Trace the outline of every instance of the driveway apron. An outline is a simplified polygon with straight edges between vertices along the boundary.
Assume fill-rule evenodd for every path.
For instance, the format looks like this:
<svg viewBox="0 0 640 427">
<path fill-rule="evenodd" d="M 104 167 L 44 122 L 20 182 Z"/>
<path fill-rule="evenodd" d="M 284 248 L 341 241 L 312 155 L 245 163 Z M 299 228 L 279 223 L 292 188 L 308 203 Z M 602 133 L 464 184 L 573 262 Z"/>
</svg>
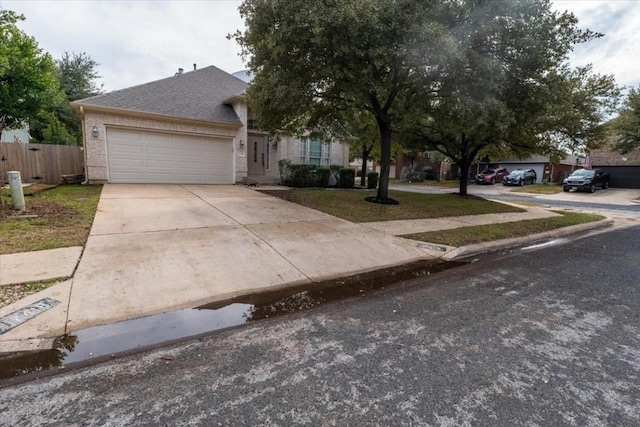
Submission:
<svg viewBox="0 0 640 427">
<path fill-rule="evenodd" d="M 72 284 L 67 323 L 67 333 L 91 326 L 224 300 L 232 297 L 304 283 L 309 283 L 434 257 L 439 254 L 417 247 L 416 243 L 356 224 L 239 186 L 187 185 L 159 185 L 109 184 L 104 187 L 92 229 Z"/>
</svg>

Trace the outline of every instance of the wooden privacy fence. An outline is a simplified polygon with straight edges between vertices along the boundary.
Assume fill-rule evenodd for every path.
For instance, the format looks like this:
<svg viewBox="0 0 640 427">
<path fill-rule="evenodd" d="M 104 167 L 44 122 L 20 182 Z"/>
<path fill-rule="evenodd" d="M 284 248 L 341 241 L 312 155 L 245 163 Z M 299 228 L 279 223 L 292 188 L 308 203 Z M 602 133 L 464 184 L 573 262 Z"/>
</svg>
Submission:
<svg viewBox="0 0 640 427">
<path fill-rule="evenodd" d="M 20 171 L 22 182 L 29 183 L 57 184 L 62 183 L 62 175 L 84 174 L 84 155 L 81 147 L 72 146 L 41 144 L 0 143 L 0 182 L 7 183 L 7 171 Z"/>
</svg>

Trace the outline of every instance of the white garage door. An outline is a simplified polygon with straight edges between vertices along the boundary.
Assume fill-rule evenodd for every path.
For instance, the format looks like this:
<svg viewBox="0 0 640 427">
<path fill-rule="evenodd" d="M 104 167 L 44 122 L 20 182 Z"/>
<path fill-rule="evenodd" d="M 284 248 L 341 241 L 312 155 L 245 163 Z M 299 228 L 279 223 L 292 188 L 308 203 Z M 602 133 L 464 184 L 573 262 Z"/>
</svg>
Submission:
<svg viewBox="0 0 640 427">
<path fill-rule="evenodd" d="M 212 138 L 178 134 L 153 132 L 125 129 L 107 128 L 107 157 L 110 183 L 172 183 L 195 184 L 234 184 L 232 141 Z"/>
</svg>

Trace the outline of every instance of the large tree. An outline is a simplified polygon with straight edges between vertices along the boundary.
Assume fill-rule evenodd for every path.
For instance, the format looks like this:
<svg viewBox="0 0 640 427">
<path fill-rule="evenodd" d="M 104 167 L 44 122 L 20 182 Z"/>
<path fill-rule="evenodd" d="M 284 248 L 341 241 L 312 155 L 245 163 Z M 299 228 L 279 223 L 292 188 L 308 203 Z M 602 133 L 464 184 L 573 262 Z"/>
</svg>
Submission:
<svg viewBox="0 0 640 427">
<path fill-rule="evenodd" d="M 631 88 L 626 98 L 624 105 L 620 111 L 618 116 L 614 121 L 614 130 L 617 134 L 616 149 L 624 154 L 640 148 L 640 85 L 637 89 Z"/>
<path fill-rule="evenodd" d="M 103 92 L 103 85 L 98 83 L 99 75 L 96 69 L 100 64 L 84 52 L 79 54 L 65 52 L 62 56 L 55 61 L 57 77 L 61 88 L 65 95 L 55 107 L 50 114 L 43 116 L 38 122 L 33 122 L 31 128 L 34 139 L 47 143 L 69 145 L 82 145 L 82 139 L 81 122 L 70 106 L 69 102 L 97 95 Z"/>
<path fill-rule="evenodd" d="M 57 73 L 61 88 L 65 93 L 69 101 L 73 101 L 97 95 L 103 93 L 103 84 L 98 84 L 98 80 L 102 77 L 97 73 L 97 68 L 100 64 L 84 52 L 78 54 L 65 52 L 56 62 Z"/>
<path fill-rule="evenodd" d="M 56 76 L 56 71 L 54 62 L 50 55 L 42 51 L 35 40 L 17 28 L 17 22 L 24 20 L 24 16 L 8 10 L 0 10 L 0 129 L 19 127 L 33 120 L 37 120 L 59 103 L 62 96 Z"/>
<path fill-rule="evenodd" d="M 437 98 L 424 92 L 421 108 L 413 111 L 414 116 L 407 126 L 406 135 L 411 142 L 438 151 L 452 159 L 460 169 L 460 194 L 466 196 L 470 165 L 479 157 L 511 154 L 519 157 L 555 152 L 560 146 L 574 152 L 601 145 L 605 140 L 602 124 L 607 115 L 614 110 L 618 90 L 611 76 L 593 75 L 589 66 L 572 70 L 566 64 L 568 54 L 575 44 L 585 42 L 601 35 L 577 28 L 577 19 L 571 14 L 551 11 L 550 1 L 517 0 L 506 2 L 469 0 L 449 3 L 452 20 L 451 37 L 453 54 L 449 56 L 438 81 Z"/>
<path fill-rule="evenodd" d="M 439 3 L 408 0 L 292 0 L 284 1 L 262 0 L 245 0 L 239 9 L 248 29 L 234 35 L 255 78 L 248 90 L 249 99 L 261 128 L 273 132 L 283 132 L 300 135 L 335 122 L 344 110 L 368 114 L 376 125 L 379 139 L 381 172 L 376 202 L 388 202 L 388 187 L 392 134 L 413 107 L 417 90 L 431 84 L 429 77 L 436 68 L 442 51 L 440 41 L 444 33 Z"/>
</svg>

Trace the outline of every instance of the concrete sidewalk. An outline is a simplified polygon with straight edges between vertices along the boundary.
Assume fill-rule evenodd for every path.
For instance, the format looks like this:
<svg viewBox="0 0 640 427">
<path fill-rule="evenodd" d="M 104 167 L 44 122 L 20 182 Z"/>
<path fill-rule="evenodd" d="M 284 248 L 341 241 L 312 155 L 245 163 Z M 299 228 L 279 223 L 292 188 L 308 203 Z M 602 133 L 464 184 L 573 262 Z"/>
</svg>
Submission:
<svg viewBox="0 0 640 427">
<path fill-rule="evenodd" d="M 442 257 L 455 248 L 442 252 L 419 242 L 396 237 L 403 234 L 501 222 L 550 217 L 557 214 L 538 208 L 529 208 L 527 212 L 469 216 L 455 218 L 383 222 L 356 224 L 239 186 L 161 185 L 105 185 L 91 232 L 73 279 L 58 284 L 1 309 L 0 318 L 44 298 L 51 298 L 60 303 L 0 336 L 0 352 L 46 347 L 53 337 L 93 326 L 226 300 L 234 297 L 306 283 L 311 283 L 416 261 Z M 36 252 L 12 257 L 2 257 L 2 271 L 22 270 L 21 281 L 43 280 L 40 272 L 35 279 L 28 276 L 29 258 L 43 255 Z M 17 258 L 23 263 L 21 269 L 10 264 Z M 45 267 L 48 263 L 45 259 L 38 262 Z M 79 255 L 76 251 L 73 264 Z"/>
</svg>

